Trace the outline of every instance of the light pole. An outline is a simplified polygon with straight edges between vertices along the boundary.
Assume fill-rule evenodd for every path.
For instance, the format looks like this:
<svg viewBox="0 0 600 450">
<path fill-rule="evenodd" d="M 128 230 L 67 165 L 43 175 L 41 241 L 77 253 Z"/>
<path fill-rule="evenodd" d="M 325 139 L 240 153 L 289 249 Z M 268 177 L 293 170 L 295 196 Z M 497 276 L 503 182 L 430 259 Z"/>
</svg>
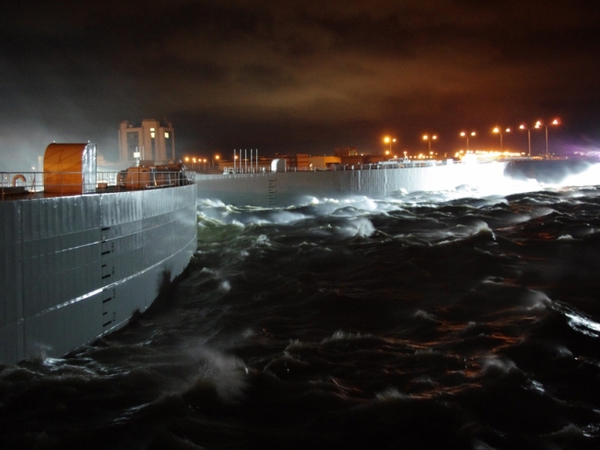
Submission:
<svg viewBox="0 0 600 450">
<path fill-rule="evenodd" d="M 437 140 L 437 135 L 433 135 L 431 136 L 427 135 L 423 135 L 423 140 L 427 141 L 428 143 L 428 148 L 431 155 L 431 141 L 433 140 Z"/>
<path fill-rule="evenodd" d="M 392 143 L 397 141 L 395 140 L 397 139 L 387 136 L 382 140 L 387 144 L 389 144 L 389 153 L 387 154 L 391 155 L 392 153 Z"/>
<path fill-rule="evenodd" d="M 531 159 L 531 143 L 530 128 L 528 128 L 523 124 L 521 124 L 519 128 L 523 130 L 527 130 L 528 136 L 528 154 Z"/>
<path fill-rule="evenodd" d="M 545 134 L 546 154 L 546 158 L 549 158 L 548 134 L 548 125 L 544 124 L 543 122 L 538 120 L 535 125 L 535 128 L 541 128 L 542 126 L 545 127 Z M 554 119 L 551 123 L 551 125 L 555 125 L 556 126 L 560 124 L 560 123 L 559 119 Z"/>
<path fill-rule="evenodd" d="M 503 132 L 501 128 L 499 127 L 495 127 L 492 132 L 500 135 L 500 152 L 504 151 L 503 150 Z M 506 128 L 505 132 L 509 132 L 511 131 L 510 128 Z"/>
<path fill-rule="evenodd" d="M 462 137 L 466 137 L 466 151 L 469 151 L 469 136 L 475 137 L 477 132 L 473 131 L 470 133 L 464 132 L 464 131 L 460 133 L 461 138 Z"/>
</svg>

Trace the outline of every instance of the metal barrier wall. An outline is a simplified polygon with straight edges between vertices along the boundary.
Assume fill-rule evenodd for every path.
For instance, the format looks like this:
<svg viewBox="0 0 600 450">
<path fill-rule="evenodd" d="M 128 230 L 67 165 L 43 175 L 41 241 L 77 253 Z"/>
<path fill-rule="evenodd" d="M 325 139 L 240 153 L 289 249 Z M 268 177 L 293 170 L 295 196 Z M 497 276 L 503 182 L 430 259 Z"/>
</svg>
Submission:
<svg viewBox="0 0 600 450">
<path fill-rule="evenodd" d="M 127 323 L 133 312 L 147 309 L 162 288 L 184 270 L 196 248 L 197 220 L 195 183 L 174 188 L 64 196 L 32 197 L 21 200 L 0 202 L 0 287 L 0 363 L 11 364 L 25 358 L 41 356 L 59 356 Z"/>
</svg>

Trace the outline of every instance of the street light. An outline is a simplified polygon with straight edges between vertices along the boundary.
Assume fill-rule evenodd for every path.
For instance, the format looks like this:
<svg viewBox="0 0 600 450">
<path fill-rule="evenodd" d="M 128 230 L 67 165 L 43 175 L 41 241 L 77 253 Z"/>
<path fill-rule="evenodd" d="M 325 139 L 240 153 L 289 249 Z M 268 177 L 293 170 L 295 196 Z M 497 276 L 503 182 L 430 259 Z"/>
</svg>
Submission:
<svg viewBox="0 0 600 450">
<path fill-rule="evenodd" d="M 500 152 L 504 151 L 503 150 L 503 133 L 501 128 L 499 127 L 495 127 L 492 132 L 500 135 Z M 511 130 L 510 128 L 506 128 L 505 132 L 511 132 Z"/>
<path fill-rule="evenodd" d="M 423 140 L 427 141 L 428 143 L 428 148 L 431 154 L 431 141 L 433 140 L 437 140 L 437 135 L 433 135 L 431 136 L 427 135 L 423 135 Z"/>
<path fill-rule="evenodd" d="M 464 131 L 460 133 L 461 138 L 462 137 L 466 137 L 466 150 L 469 151 L 469 136 L 475 137 L 477 132 L 473 131 L 470 133 L 464 132 Z"/>
<path fill-rule="evenodd" d="M 550 157 L 549 156 L 548 135 L 548 125 L 544 124 L 543 122 L 538 120 L 535 125 L 535 128 L 541 128 L 542 126 L 545 127 L 546 150 L 546 158 Z M 552 125 L 556 125 L 554 126 L 560 125 L 560 123 L 559 119 L 555 119 L 549 124 Z"/>
<path fill-rule="evenodd" d="M 528 154 L 531 159 L 531 141 L 530 128 L 526 127 L 526 125 L 525 124 L 521 124 L 519 128 L 523 130 L 527 130 L 528 136 Z"/>
<path fill-rule="evenodd" d="M 397 141 L 395 140 L 397 139 L 387 136 L 386 137 L 385 136 L 383 140 L 387 145 L 389 142 L 389 153 L 385 153 L 388 154 L 392 154 L 392 143 Z"/>
</svg>

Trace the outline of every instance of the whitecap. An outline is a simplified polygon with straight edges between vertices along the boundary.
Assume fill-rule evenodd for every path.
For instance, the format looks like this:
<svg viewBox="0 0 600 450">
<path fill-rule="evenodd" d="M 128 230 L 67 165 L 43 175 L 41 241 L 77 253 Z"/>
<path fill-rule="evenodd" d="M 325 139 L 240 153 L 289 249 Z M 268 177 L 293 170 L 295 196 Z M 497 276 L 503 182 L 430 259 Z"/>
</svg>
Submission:
<svg viewBox="0 0 600 450">
<path fill-rule="evenodd" d="M 308 348 L 312 346 L 308 343 L 304 343 L 298 339 L 291 339 L 288 345 L 285 350 L 286 354 L 288 351 L 299 350 L 297 349 Z"/>
<path fill-rule="evenodd" d="M 572 236 L 569 234 L 565 234 L 558 237 L 557 240 L 574 240 L 573 236 Z"/>
<path fill-rule="evenodd" d="M 555 432 L 548 435 L 549 436 L 572 440 L 573 439 L 581 439 L 585 437 L 585 434 L 583 430 L 574 424 L 570 423 L 561 429 Z"/>
<path fill-rule="evenodd" d="M 476 439 L 473 442 L 473 449 L 476 450 L 494 450 L 495 448 L 491 446 L 480 440 Z"/>
<path fill-rule="evenodd" d="M 401 400 L 410 399 L 411 396 L 402 392 L 397 388 L 393 387 L 394 388 L 389 388 L 382 392 L 375 394 L 376 399 L 380 401 Z"/>
<path fill-rule="evenodd" d="M 371 221 L 365 218 L 360 218 L 352 221 L 351 224 L 355 231 L 355 235 L 361 237 L 368 237 L 372 235 L 375 231 L 375 227 L 373 225 Z"/>
<path fill-rule="evenodd" d="M 243 361 L 236 357 L 202 345 L 192 350 L 188 350 L 188 354 L 194 359 L 198 360 L 199 366 L 199 373 L 191 388 L 195 386 L 212 386 L 220 400 L 227 402 L 234 402 L 242 397 L 247 385 L 246 376 L 249 372 Z"/>
<path fill-rule="evenodd" d="M 546 391 L 542 383 L 539 382 L 534 380 L 530 380 L 529 387 L 531 389 L 541 394 L 544 394 Z"/>
<path fill-rule="evenodd" d="M 556 348 L 557 356 L 561 358 L 573 358 L 574 356 L 571 350 L 564 346 L 557 346 Z"/>
<path fill-rule="evenodd" d="M 199 198 L 196 203 L 204 207 L 223 207 L 227 206 L 220 200 L 216 199 L 203 198 Z"/>
<path fill-rule="evenodd" d="M 228 292 L 231 290 L 231 286 L 229 281 L 225 280 L 221 282 L 220 286 L 220 290 L 224 292 Z"/>
<path fill-rule="evenodd" d="M 436 322 L 438 320 L 437 319 L 434 315 L 427 312 L 423 310 L 417 310 L 414 314 L 414 318 L 424 319 L 428 321 Z"/>
<path fill-rule="evenodd" d="M 584 334 L 591 337 L 596 338 L 600 336 L 600 324 L 582 315 L 570 311 L 566 311 L 565 315 L 568 319 L 568 323 L 571 328 Z"/>
<path fill-rule="evenodd" d="M 515 362 L 507 358 L 503 358 L 496 356 L 491 356 L 486 358 L 485 357 L 482 365 L 484 373 L 489 373 L 494 372 L 503 374 L 507 374 L 514 370 L 519 370 Z"/>
<path fill-rule="evenodd" d="M 256 239 L 256 244 L 262 245 L 266 245 L 270 244 L 270 241 L 268 237 L 264 234 L 260 234 Z"/>
<path fill-rule="evenodd" d="M 368 334 L 355 333 L 345 332 L 341 330 L 336 330 L 331 337 L 323 339 L 320 344 L 324 344 L 332 341 L 347 340 L 358 339 L 372 336 Z"/>
</svg>

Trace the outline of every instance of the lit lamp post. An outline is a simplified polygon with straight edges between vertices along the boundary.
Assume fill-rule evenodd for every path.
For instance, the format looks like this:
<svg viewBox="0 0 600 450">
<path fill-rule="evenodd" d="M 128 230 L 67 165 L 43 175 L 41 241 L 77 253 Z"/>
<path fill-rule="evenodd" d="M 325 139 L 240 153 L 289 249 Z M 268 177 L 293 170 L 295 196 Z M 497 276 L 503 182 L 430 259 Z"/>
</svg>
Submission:
<svg viewBox="0 0 600 450">
<path fill-rule="evenodd" d="M 383 138 L 384 143 L 389 144 L 389 151 L 386 152 L 387 155 L 391 155 L 392 153 L 392 143 L 397 141 L 395 140 L 397 139 L 387 136 Z"/>
<path fill-rule="evenodd" d="M 217 167 L 218 169 L 219 158 L 220 160 L 220 155 L 216 154 L 214 157 L 213 162 L 213 170 L 215 167 L 215 162 L 216 160 Z"/>
<path fill-rule="evenodd" d="M 466 139 L 466 150 L 469 151 L 469 136 L 474 137 L 476 136 L 476 132 L 474 131 L 473 131 L 470 133 L 464 132 L 464 131 L 460 133 L 461 138 L 462 137 L 465 137 Z"/>
<path fill-rule="evenodd" d="M 548 125 L 545 124 L 541 121 L 537 121 L 535 125 L 535 128 L 541 128 L 542 126 L 545 127 L 546 151 L 546 158 L 549 158 L 548 134 Z M 556 125 L 554 126 L 560 125 L 560 123 L 559 119 L 554 119 L 551 123 L 550 125 Z"/>
<path fill-rule="evenodd" d="M 503 132 L 501 128 L 499 127 L 495 127 L 492 132 L 500 135 L 500 152 L 504 151 L 503 150 Z M 507 133 L 511 131 L 510 128 L 506 128 L 505 132 L 507 132 Z"/>
<path fill-rule="evenodd" d="M 531 141 L 530 128 L 528 128 L 523 124 L 521 124 L 519 128 L 523 130 L 527 130 L 528 136 L 528 154 L 531 159 Z"/>
<path fill-rule="evenodd" d="M 423 135 L 423 140 L 427 141 L 428 143 L 428 148 L 431 155 L 431 144 L 432 140 L 437 140 L 437 135 L 433 135 L 431 136 L 427 135 Z"/>
</svg>

